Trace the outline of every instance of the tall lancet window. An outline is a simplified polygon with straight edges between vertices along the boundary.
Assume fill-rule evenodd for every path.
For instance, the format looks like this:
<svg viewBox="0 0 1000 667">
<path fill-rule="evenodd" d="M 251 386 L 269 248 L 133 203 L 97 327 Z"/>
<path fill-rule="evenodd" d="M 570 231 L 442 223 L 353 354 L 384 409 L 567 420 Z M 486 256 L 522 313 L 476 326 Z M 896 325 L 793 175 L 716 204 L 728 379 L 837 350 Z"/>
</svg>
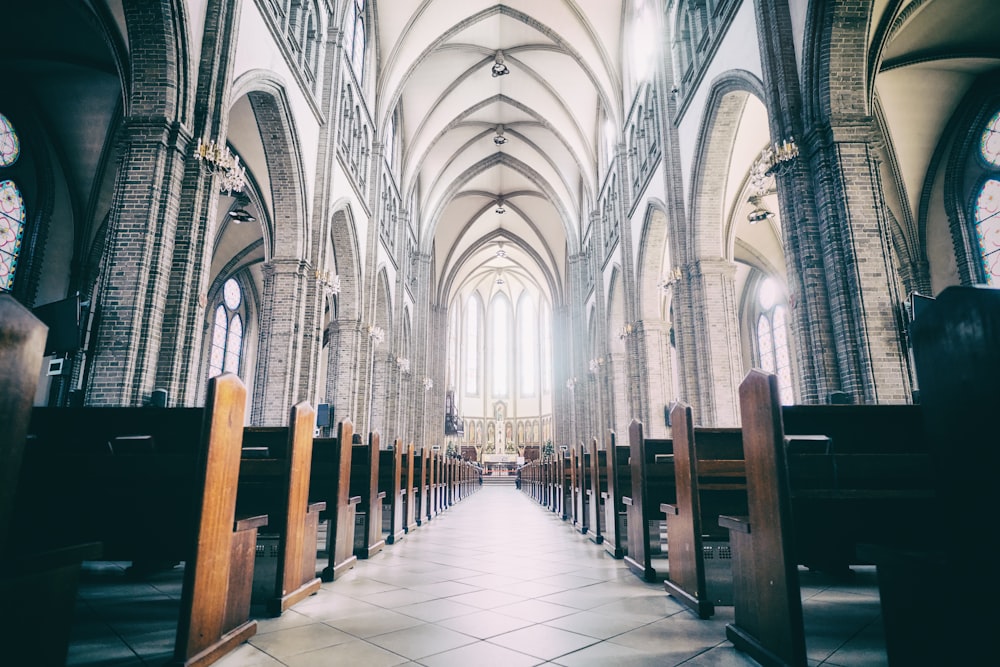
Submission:
<svg viewBox="0 0 1000 667">
<path fill-rule="evenodd" d="M 466 305 L 465 338 L 465 391 L 467 395 L 479 395 L 479 356 L 481 347 L 480 326 L 481 308 L 478 296 L 474 294 L 469 297 Z"/>
<path fill-rule="evenodd" d="M 366 48 L 365 9 L 365 0 L 349 0 L 344 26 L 344 52 L 350 60 L 353 70 L 358 81 L 362 81 L 364 74 L 364 64 Z"/>
<path fill-rule="evenodd" d="M 491 388 L 493 396 L 504 397 L 509 394 L 509 370 L 512 316 L 510 303 L 504 294 L 498 294 L 492 301 L 490 312 L 490 330 L 492 337 L 492 343 L 490 356 L 491 362 Z"/>
<path fill-rule="evenodd" d="M 757 320 L 757 342 L 760 368 L 777 375 L 782 404 L 792 404 L 794 400 L 792 382 L 791 359 L 786 320 L 787 311 L 782 296 L 782 291 L 778 283 L 771 277 L 761 283 L 758 289 L 758 305 L 760 310 Z"/>
<path fill-rule="evenodd" d="M 538 362 L 538 337 L 539 323 L 533 299 L 525 292 L 519 299 L 517 317 L 518 341 L 515 347 L 518 356 L 519 378 L 519 392 L 521 396 L 530 397 L 535 395 L 538 387 L 537 379 L 539 371 Z"/>
<path fill-rule="evenodd" d="M 237 281 L 231 278 L 224 283 L 220 301 L 215 309 L 212 330 L 212 342 L 209 365 L 209 378 L 225 372 L 239 373 L 241 358 L 244 327 L 240 312 L 243 301 L 242 291 Z"/>
</svg>

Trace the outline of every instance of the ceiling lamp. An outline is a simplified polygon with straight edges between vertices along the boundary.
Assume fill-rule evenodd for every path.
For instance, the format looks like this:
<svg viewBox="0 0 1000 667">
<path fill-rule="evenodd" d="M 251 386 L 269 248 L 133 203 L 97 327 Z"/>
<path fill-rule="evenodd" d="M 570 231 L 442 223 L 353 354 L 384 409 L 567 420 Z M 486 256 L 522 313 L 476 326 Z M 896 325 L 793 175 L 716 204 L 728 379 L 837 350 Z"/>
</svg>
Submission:
<svg viewBox="0 0 1000 667">
<path fill-rule="evenodd" d="M 749 224 L 753 225 L 767 220 L 774 217 L 775 214 L 763 206 L 762 202 L 758 196 L 751 196 L 748 201 L 755 207 L 747 216 Z"/>
<path fill-rule="evenodd" d="M 496 285 L 501 286 L 505 284 L 505 280 L 504 280 L 503 276 L 498 274 L 498 276 L 496 279 Z"/>
<path fill-rule="evenodd" d="M 502 199 L 498 199 L 496 206 L 495 211 L 498 215 L 502 215 L 506 213 L 505 203 Z"/>
<path fill-rule="evenodd" d="M 238 193 L 235 199 L 234 204 L 235 208 L 229 210 L 228 215 L 236 224 L 255 221 L 256 219 L 245 207 L 251 203 L 249 199 L 244 193 Z"/>
<path fill-rule="evenodd" d="M 502 243 L 498 243 L 498 249 L 496 252 L 496 257 L 501 258 L 505 258 L 506 256 L 506 252 L 503 248 L 503 247 Z"/>
<path fill-rule="evenodd" d="M 507 139 L 504 135 L 504 126 L 500 123 L 496 128 L 496 133 L 493 138 L 493 142 L 498 146 L 504 145 L 507 141 Z"/>
<path fill-rule="evenodd" d="M 504 57 L 501 50 L 497 50 L 495 56 L 495 60 L 491 70 L 493 78 L 509 74 L 509 70 L 504 61 Z"/>
</svg>

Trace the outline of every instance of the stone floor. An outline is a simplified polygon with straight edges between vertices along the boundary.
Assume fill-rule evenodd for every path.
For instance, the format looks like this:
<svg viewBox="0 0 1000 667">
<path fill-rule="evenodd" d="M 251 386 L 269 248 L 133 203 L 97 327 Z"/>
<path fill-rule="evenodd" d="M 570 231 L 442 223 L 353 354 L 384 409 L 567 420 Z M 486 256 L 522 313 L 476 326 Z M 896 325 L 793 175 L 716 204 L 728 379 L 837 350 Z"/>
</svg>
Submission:
<svg viewBox="0 0 1000 667">
<path fill-rule="evenodd" d="M 218 662 L 219 667 L 343 665 L 361 666 L 424 665 L 428 667 L 562 665 L 568 667 L 591 665 L 675 665 L 732 667 L 758 664 L 727 642 L 724 627 L 732 618 L 732 607 L 721 607 L 713 620 L 699 620 L 666 595 L 661 584 L 646 584 L 595 544 L 512 486 L 486 486 L 332 583 L 275 619 L 260 618 L 257 636 Z M 69 665 L 134 665 L 162 663 L 170 654 L 174 632 L 153 626 L 158 613 L 180 595 L 179 567 L 174 574 L 143 584 L 144 590 L 99 587 L 83 582 Z M 886 665 L 874 572 L 861 570 L 850 588 L 828 586 L 811 573 L 802 573 L 810 665 L 873 666 Z M 117 564 L 106 564 L 88 574 L 88 579 L 112 576 Z M 852 605 L 836 604 L 848 597 Z"/>
</svg>

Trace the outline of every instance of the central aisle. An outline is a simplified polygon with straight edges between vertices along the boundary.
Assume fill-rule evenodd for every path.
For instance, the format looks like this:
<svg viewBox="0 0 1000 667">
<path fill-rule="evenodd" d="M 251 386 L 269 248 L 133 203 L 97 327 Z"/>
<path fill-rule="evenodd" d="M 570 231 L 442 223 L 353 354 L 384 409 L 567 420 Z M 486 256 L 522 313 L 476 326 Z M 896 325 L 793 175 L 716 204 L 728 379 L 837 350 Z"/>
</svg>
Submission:
<svg viewBox="0 0 1000 667">
<path fill-rule="evenodd" d="M 261 619 L 257 636 L 216 664 L 222 667 L 257 665 L 322 666 L 339 665 L 372 667 L 396 665 L 511 667 L 535 665 L 678 665 L 727 666 L 757 665 L 725 640 L 724 624 L 731 619 L 731 608 L 725 608 L 711 621 L 698 620 L 668 597 L 661 584 L 645 584 L 595 544 L 512 486 L 486 486 L 357 567 L 275 619 Z"/>
</svg>

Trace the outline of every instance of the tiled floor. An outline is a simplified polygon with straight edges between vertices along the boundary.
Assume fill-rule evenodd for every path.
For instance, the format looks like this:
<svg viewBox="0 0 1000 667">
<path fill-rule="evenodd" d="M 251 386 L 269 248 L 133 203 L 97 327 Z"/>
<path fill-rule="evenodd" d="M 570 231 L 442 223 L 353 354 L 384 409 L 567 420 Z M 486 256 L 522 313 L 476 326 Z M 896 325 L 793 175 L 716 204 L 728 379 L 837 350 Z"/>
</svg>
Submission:
<svg viewBox="0 0 1000 667">
<path fill-rule="evenodd" d="M 513 487 L 486 487 L 384 550 L 275 619 L 260 618 L 258 635 L 216 664 L 220 667 L 343 665 L 357 666 L 425 665 L 429 667 L 552 665 L 643 665 L 736 666 L 757 664 L 726 641 L 724 627 L 732 618 L 732 608 L 722 607 L 711 621 L 699 620 L 666 595 L 661 584 L 644 584 L 624 565 Z M 83 586 L 70 658 L 71 665 L 135 665 L 161 662 L 168 657 L 173 635 L 152 624 L 161 608 L 179 593 L 179 578 L 151 582 L 141 593 L 127 593 L 132 607 L 124 623 L 108 621 L 105 613 L 117 611 L 114 596 L 125 591 Z M 861 571 L 852 588 L 829 588 L 810 572 L 802 575 L 811 665 L 886 665 L 873 572 Z M 847 596 L 854 602 L 846 619 L 843 604 L 833 604 Z"/>
</svg>

